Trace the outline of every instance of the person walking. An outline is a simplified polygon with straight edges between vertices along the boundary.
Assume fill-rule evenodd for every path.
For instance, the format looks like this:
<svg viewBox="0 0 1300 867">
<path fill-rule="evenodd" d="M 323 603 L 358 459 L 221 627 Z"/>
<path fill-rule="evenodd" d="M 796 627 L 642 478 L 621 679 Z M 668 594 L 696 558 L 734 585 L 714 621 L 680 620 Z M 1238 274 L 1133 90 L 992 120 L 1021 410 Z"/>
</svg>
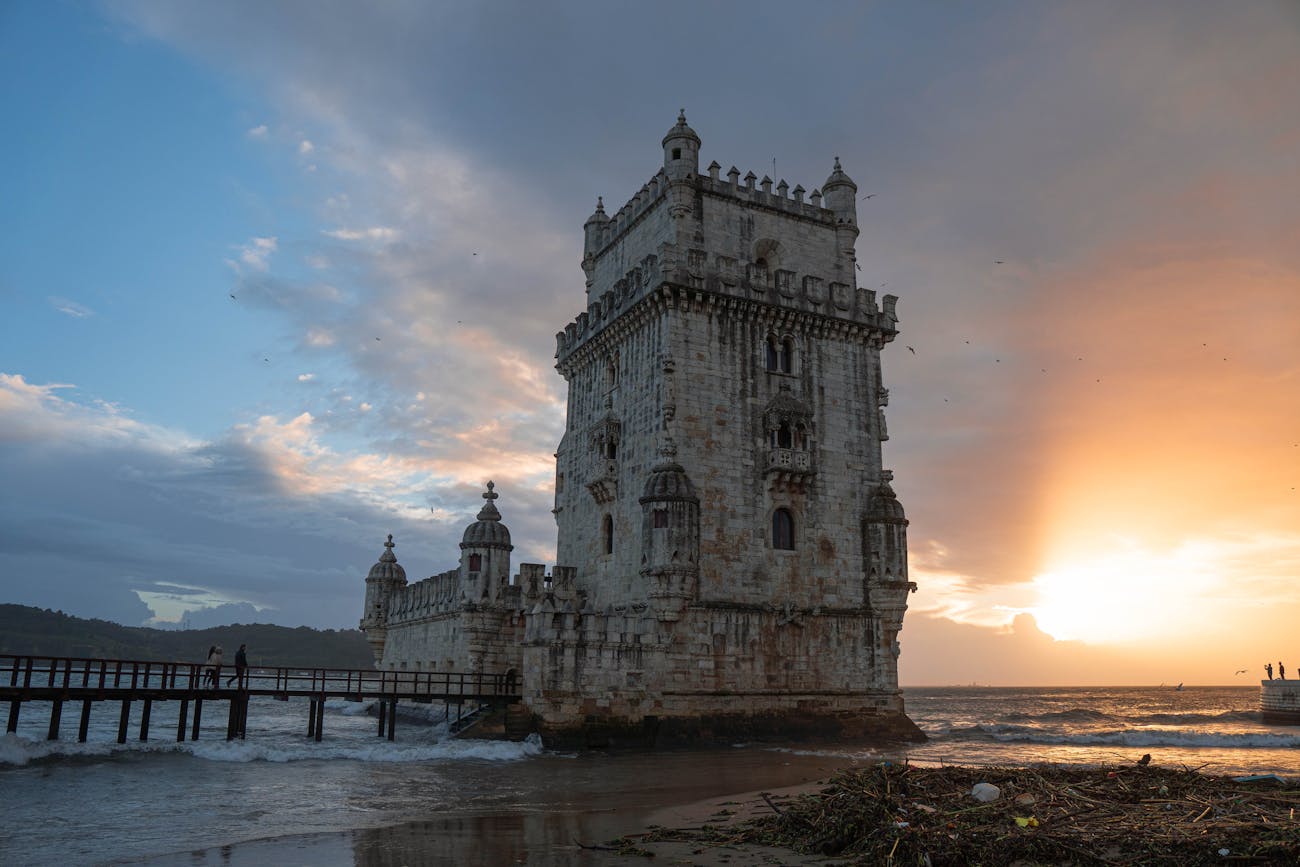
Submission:
<svg viewBox="0 0 1300 867">
<path fill-rule="evenodd" d="M 1280 679 L 1285 680 L 1285 669 L 1283 664 L 1280 660 L 1278 663 L 1278 671 Z"/>
<path fill-rule="evenodd" d="M 245 686 L 244 677 L 244 673 L 247 667 L 246 648 L 246 644 L 241 644 L 237 651 L 234 664 L 235 670 L 235 674 L 227 682 L 228 687 L 232 681 L 238 683 L 241 688 Z"/>
<path fill-rule="evenodd" d="M 209 655 L 205 664 L 207 668 L 206 682 L 214 689 L 220 686 L 220 672 L 223 660 L 223 651 L 220 645 L 213 645 L 210 649 Z"/>
</svg>

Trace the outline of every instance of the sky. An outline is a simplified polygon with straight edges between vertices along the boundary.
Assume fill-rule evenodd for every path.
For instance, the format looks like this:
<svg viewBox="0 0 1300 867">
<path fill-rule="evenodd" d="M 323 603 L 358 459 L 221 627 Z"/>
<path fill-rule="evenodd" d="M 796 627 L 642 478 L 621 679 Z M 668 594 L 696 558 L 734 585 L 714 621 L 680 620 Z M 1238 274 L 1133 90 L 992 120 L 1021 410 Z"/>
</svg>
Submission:
<svg viewBox="0 0 1300 867">
<path fill-rule="evenodd" d="M 1300 8 L 1293 3 L 795 3 L 8 2 L 0 15 L 0 535 L 0 599 L 132 624 L 199 627 L 238 621 L 355 628 L 368 572 L 389 532 L 412 579 L 452 568 L 486 480 L 494 479 L 519 562 L 553 562 L 552 481 L 566 393 L 554 366 L 554 334 L 583 307 L 582 226 L 598 196 L 621 203 L 661 165 L 660 140 L 681 107 L 702 139 L 701 160 L 817 188 L 837 156 L 860 187 L 860 283 L 899 296 L 900 338 L 883 353 L 890 436 L 884 455 L 908 514 L 912 597 L 901 640 L 903 684 L 1249 683 L 1279 657 L 1300 671 L 1300 151 Z"/>
</svg>

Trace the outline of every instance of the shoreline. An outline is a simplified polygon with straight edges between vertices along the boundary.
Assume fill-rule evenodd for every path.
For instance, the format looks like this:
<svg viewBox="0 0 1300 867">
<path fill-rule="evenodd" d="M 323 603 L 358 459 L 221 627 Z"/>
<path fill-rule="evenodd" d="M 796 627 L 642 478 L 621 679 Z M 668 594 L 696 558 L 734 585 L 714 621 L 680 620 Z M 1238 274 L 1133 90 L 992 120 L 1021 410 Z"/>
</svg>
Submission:
<svg viewBox="0 0 1300 867">
<path fill-rule="evenodd" d="M 587 769 L 608 780 L 604 791 L 558 789 L 552 801 L 508 808 L 470 807 L 421 819 L 410 819 L 376 827 L 267 837 L 196 849 L 107 862 L 155 867 L 256 867 L 273 862 L 278 867 L 384 867 L 463 864 L 592 865 L 647 864 L 646 857 L 622 855 L 607 848 L 609 841 L 646 832 L 652 825 L 703 823 L 727 802 L 763 804 L 760 793 L 811 791 L 836 772 L 862 763 L 846 757 L 743 750 L 711 751 L 680 750 L 653 754 L 602 754 Z M 654 844 L 657 851 L 697 860 L 683 842 L 667 841 Z M 553 764 L 557 769 L 580 759 L 555 757 Z M 726 864 L 744 864 L 733 859 Z"/>
</svg>

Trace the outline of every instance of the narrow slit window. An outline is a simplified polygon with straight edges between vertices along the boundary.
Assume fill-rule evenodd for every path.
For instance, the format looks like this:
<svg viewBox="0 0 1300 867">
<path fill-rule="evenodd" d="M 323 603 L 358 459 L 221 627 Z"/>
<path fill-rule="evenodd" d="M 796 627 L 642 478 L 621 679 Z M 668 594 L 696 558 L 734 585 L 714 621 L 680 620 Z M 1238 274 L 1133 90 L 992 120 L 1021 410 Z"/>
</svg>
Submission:
<svg viewBox="0 0 1300 867">
<path fill-rule="evenodd" d="M 794 550 L 794 523 L 790 511 L 784 508 L 780 508 L 774 511 L 772 519 L 772 547 L 779 550 Z"/>
<path fill-rule="evenodd" d="M 480 572 L 482 568 L 482 555 L 475 553 L 469 555 L 468 562 L 468 570 L 471 572 Z"/>
<path fill-rule="evenodd" d="M 602 536 L 604 553 L 608 555 L 613 553 L 614 541 L 614 528 L 611 515 L 604 515 L 602 523 Z"/>
</svg>

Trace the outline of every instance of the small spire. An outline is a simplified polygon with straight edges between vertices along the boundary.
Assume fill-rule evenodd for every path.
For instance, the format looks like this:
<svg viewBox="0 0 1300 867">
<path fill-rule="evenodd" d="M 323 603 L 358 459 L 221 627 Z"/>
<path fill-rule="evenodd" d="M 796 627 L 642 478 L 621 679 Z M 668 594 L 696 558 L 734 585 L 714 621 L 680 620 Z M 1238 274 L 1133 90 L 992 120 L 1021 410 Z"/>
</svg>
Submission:
<svg viewBox="0 0 1300 867">
<path fill-rule="evenodd" d="M 603 196 L 598 196 L 598 200 L 596 208 L 596 211 L 600 213 L 604 213 L 603 200 Z"/>
<path fill-rule="evenodd" d="M 684 113 L 684 107 L 679 109 L 678 123 L 682 125 L 686 125 L 686 119 Z"/>
<path fill-rule="evenodd" d="M 384 547 L 391 549 L 395 547 L 395 545 L 393 542 L 393 535 L 388 533 L 387 538 Z"/>
<path fill-rule="evenodd" d="M 495 486 L 493 481 L 489 480 L 486 485 L 487 492 L 481 495 L 485 499 L 491 501 L 500 497 L 493 491 Z"/>
<path fill-rule="evenodd" d="M 834 156 L 834 162 L 833 171 L 841 171 L 840 160 L 838 156 Z"/>
</svg>

